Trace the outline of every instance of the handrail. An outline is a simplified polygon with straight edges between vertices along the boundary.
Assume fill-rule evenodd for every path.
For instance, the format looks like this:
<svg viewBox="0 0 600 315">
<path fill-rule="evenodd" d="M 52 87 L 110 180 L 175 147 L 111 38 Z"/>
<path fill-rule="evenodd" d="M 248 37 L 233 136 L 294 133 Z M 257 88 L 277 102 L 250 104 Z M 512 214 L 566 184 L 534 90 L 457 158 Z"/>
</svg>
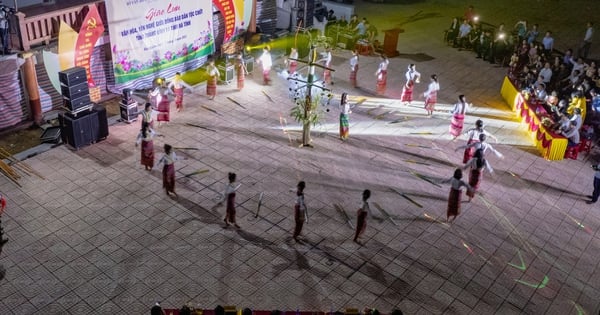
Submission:
<svg viewBox="0 0 600 315">
<path fill-rule="evenodd" d="M 88 5 L 96 4 L 103 21 L 106 24 L 106 12 L 104 0 L 99 0 L 91 3 L 70 7 L 41 14 L 29 16 L 22 12 L 17 12 L 16 14 L 18 21 L 20 38 L 21 50 L 26 51 L 30 50 L 32 46 L 43 44 L 48 45 L 50 41 L 58 38 L 60 21 L 64 21 L 77 31 L 80 27 L 83 19 L 88 10 Z"/>
</svg>

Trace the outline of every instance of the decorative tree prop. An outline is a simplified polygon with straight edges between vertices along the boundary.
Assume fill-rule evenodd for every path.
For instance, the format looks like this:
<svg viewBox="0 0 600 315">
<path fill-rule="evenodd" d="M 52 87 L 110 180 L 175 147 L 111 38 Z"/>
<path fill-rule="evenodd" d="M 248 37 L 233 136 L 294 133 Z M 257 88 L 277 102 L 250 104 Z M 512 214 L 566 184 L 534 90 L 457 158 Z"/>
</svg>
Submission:
<svg viewBox="0 0 600 315">
<path fill-rule="evenodd" d="M 324 87 L 324 82 L 320 81 L 315 82 L 314 77 L 315 67 L 326 69 L 330 71 L 336 71 L 316 63 L 317 52 L 315 46 L 311 45 L 309 56 L 309 61 L 290 59 L 303 63 L 308 64 L 309 68 L 306 80 L 300 75 L 296 74 L 290 75 L 287 79 L 290 83 L 290 97 L 293 98 L 295 105 L 291 111 L 291 116 L 303 125 L 302 142 L 301 147 L 312 147 L 310 136 L 310 127 L 319 123 L 323 116 L 323 112 L 318 107 L 319 104 L 324 105 L 328 105 L 332 97 L 331 90 Z"/>
</svg>

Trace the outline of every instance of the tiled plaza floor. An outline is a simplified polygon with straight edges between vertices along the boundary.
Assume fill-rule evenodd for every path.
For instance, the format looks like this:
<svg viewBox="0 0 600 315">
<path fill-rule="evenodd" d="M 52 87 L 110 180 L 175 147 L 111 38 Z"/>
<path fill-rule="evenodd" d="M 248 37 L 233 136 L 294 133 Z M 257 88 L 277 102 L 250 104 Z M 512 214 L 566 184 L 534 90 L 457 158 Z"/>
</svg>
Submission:
<svg viewBox="0 0 600 315">
<path fill-rule="evenodd" d="M 352 100 L 367 99 L 352 110 L 349 142 L 341 142 L 337 136 L 338 108 L 331 105 L 324 123 L 313 129 L 313 148 L 297 148 L 300 128 L 288 114 L 292 103 L 287 97 L 287 82 L 275 76 L 272 86 L 260 86 L 260 71 L 250 77 L 242 93 L 231 86 L 220 86 L 216 100 L 207 100 L 202 85 L 186 96 L 184 112 L 172 112 L 172 122 L 156 129 L 165 136 L 154 139 L 158 154 L 163 143 L 199 149 L 176 151 L 187 159 L 176 162 L 178 199 L 168 198 L 162 190 L 160 170 L 146 171 L 139 164 L 139 151 L 133 145 L 140 123 L 111 125 L 109 139 L 74 152 L 62 145 L 25 161 L 46 178 L 27 176 L 20 181 L 21 189 L 1 178 L 0 189 L 8 198 L 9 206 L 2 222 L 9 241 L 0 259 L 6 275 L 0 282 L 0 314 L 107 314 L 123 312 L 143 315 L 156 300 L 173 309 L 187 302 L 209 309 L 218 304 L 259 309 L 298 309 L 326 311 L 369 306 L 388 312 L 398 307 L 408 314 L 597 314 L 600 308 L 600 270 L 598 266 L 600 209 L 584 202 L 592 187 L 590 164 L 597 161 L 598 151 L 578 159 L 552 162 L 540 158 L 527 133 L 500 97 L 499 90 L 506 69 L 495 67 L 475 58 L 472 52 L 460 52 L 443 44 L 441 38 L 449 16 L 462 14 L 462 6 L 444 6 L 450 13 L 438 13 L 421 4 L 402 6 L 402 21 L 420 11 L 424 17 L 405 24 L 398 46 L 403 55 L 392 59 L 386 96 L 374 97 L 377 57 L 360 57 L 359 88 L 354 89 L 347 83 L 349 51 L 334 50 L 334 94 L 349 92 Z M 470 203 L 462 203 L 463 212 L 451 226 L 444 222 L 449 187 L 436 182 L 449 177 L 462 160 L 462 151 L 455 151 L 465 140 L 451 141 L 447 132 L 450 116 L 445 112 L 462 92 L 475 104 L 464 124 L 469 128 L 480 117 L 500 142 L 493 146 L 505 155 L 503 159 L 489 157 L 496 173 L 484 175 L 480 194 Z M 425 118 L 421 97 L 408 107 L 398 102 L 405 69 L 416 53 L 425 53 L 434 59 L 416 64 L 424 78 L 437 72 L 442 89 L 434 118 Z M 224 207 L 214 206 L 230 171 L 236 172 L 241 186 L 236 197 L 239 230 L 223 227 Z M 306 196 L 310 219 L 303 229 L 305 242 L 297 244 L 291 239 L 295 194 L 291 191 L 299 180 L 307 181 Z M 353 231 L 343 212 L 354 226 L 363 188 L 371 189 L 373 217 L 369 220 L 364 247 L 352 242 Z M 377 6 L 361 2 L 356 5 L 370 17 L 376 16 Z M 426 89 L 426 79 L 415 88 L 415 95 Z M 258 197 L 265 195 L 257 218 Z M 198 169 L 209 172 L 185 177 Z"/>
</svg>

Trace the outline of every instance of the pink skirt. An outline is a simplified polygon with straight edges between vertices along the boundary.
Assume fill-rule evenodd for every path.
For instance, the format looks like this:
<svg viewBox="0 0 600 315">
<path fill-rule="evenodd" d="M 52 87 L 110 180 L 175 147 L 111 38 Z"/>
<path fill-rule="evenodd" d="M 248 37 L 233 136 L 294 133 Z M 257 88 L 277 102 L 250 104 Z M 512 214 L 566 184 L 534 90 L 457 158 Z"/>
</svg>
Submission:
<svg viewBox="0 0 600 315">
<path fill-rule="evenodd" d="M 465 116 L 462 114 L 454 114 L 452 119 L 451 122 L 449 129 L 450 134 L 456 137 L 460 136 L 462 132 L 463 129 L 464 119 Z"/>
</svg>

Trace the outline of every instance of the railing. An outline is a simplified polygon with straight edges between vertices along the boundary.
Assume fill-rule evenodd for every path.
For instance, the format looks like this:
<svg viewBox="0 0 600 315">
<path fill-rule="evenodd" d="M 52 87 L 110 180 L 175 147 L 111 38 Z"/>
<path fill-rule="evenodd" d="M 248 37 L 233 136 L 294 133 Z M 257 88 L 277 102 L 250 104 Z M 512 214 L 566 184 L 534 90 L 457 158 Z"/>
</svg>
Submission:
<svg viewBox="0 0 600 315">
<path fill-rule="evenodd" d="M 16 14 L 18 21 L 20 38 L 21 50 L 26 51 L 30 50 L 33 46 L 44 44 L 48 45 L 50 41 L 57 39 L 59 34 L 60 22 L 63 21 L 76 31 L 78 31 L 85 16 L 89 10 L 88 6 L 96 4 L 104 25 L 106 25 L 106 8 L 103 0 L 92 2 L 87 4 L 75 6 L 31 16 L 27 16 L 22 12 L 17 12 Z"/>
</svg>

